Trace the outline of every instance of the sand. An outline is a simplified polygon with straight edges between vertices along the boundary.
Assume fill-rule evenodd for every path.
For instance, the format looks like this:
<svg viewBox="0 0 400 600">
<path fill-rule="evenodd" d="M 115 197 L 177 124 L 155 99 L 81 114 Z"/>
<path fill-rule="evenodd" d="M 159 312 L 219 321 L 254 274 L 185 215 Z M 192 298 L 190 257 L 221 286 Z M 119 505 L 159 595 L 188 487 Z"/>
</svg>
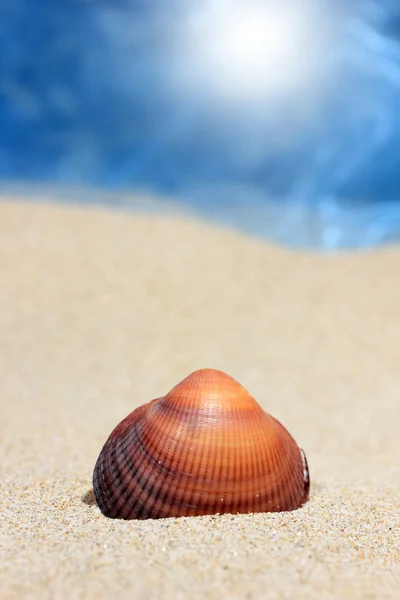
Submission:
<svg viewBox="0 0 400 600">
<path fill-rule="evenodd" d="M 181 215 L 116 211 L 2 198 L 0 205 L 0 379 L 1 435 L 0 544 L 1 550 L 0 599 L 185 599 L 400 598 L 400 247 L 333 255 L 294 252 Z M 105 519 L 93 501 L 91 478 L 96 458 L 111 429 L 133 408 L 164 393 L 193 370 L 203 367 L 221 368 L 239 380 L 271 414 L 283 422 L 308 455 L 312 484 L 310 500 L 304 507 L 291 513 L 219 516 L 127 522 Z"/>
</svg>

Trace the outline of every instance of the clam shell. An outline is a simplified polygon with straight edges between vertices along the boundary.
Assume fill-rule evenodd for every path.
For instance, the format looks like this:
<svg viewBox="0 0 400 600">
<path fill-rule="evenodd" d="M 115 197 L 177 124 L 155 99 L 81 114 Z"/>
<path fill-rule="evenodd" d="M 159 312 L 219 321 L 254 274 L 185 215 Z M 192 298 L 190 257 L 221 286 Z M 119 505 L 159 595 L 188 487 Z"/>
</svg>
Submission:
<svg viewBox="0 0 400 600">
<path fill-rule="evenodd" d="M 250 394 L 236 380 L 221 372 L 209 368 L 195 372 L 178 384 L 165 396 L 137 408 L 116 427 L 103 447 L 94 469 L 93 483 L 96 500 L 103 514 L 111 518 L 138 519 L 187 516 L 221 513 L 243 513 L 294 510 L 307 501 L 309 490 L 309 476 L 305 455 L 288 432 L 279 422 L 264 411 Z"/>
</svg>

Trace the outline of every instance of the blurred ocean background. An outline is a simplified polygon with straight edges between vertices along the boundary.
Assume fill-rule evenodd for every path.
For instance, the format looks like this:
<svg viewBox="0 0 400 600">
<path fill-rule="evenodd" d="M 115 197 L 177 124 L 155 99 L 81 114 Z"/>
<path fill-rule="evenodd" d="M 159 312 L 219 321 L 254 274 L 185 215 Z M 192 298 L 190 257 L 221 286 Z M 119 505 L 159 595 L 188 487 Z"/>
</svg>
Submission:
<svg viewBox="0 0 400 600">
<path fill-rule="evenodd" d="M 368 247 L 400 241 L 400 0 L 175 0 L 0 0 L 0 177 L 2 188 L 32 190 L 45 184 L 57 186 L 71 202 L 75 197 L 69 190 L 89 188 L 78 195 L 80 201 L 93 201 L 97 189 L 106 191 L 109 204 L 118 204 L 122 191 L 125 204 L 138 193 L 159 195 L 161 203 L 176 200 L 193 212 L 213 220 L 290 246 L 331 249 Z"/>
</svg>

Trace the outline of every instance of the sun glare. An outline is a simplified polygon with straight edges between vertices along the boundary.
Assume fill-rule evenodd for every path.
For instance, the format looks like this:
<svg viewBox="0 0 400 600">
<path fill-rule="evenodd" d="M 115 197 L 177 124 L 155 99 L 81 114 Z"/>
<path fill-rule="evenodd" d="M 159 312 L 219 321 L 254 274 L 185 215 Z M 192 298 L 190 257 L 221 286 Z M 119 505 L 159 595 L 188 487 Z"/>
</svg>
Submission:
<svg viewBox="0 0 400 600">
<path fill-rule="evenodd" d="M 212 30 L 210 37 L 205 42 L 203 49 L 209 62 L 209 74 L 220 87 L 219 91 L 238 96 L 251 96 L 279 91 L 289 87 L 297 78 L 306 40 L 304 31 L 296 19 L 296 15 L 291 14 L 286 10 L 276 8 L 270 11 L 252 10 L 241 9 L 230 14 L 218 32 Z"/>
<path fill-rule="evenodd" d="M 282 97 L 314 83 L 318 76 L 318 59 L 324 40 L 323 31 L 328 19 L 322 20 L 315 0 L 305 0 L 301 3 L 290 0 L 274 0 L 239 2 L 215 2 L 210 1 L 189 15 L 180 38 L 181 42 L 180 83 L 195 92 L 200 90 L 225 103 L 239 103 Z"/>
</svg>

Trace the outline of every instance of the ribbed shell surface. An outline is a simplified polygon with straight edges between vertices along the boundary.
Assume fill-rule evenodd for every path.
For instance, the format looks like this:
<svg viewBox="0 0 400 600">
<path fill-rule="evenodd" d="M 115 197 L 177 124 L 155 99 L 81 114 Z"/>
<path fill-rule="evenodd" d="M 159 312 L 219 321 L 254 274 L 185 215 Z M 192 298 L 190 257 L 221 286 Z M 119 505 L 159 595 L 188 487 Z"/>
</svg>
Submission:
<svg viewBox="0 0 400 600">
<path fill-rule="evenodd" d="M 136 519 L 171 517 L 225 513 L 240 513 L 294 510 L 307 501 L 309 488 L 308 469 L 305 456 L 291 436 L 279 422 L 265 412 L 240 384 L 224 373 L 209 369 L 194 372 L 164 396 L 136 409 L 115 428 L 101 451 L 94 470 L 93 482 L 96 499 L 103 514 L 111 518 Z"/>
</svg>

